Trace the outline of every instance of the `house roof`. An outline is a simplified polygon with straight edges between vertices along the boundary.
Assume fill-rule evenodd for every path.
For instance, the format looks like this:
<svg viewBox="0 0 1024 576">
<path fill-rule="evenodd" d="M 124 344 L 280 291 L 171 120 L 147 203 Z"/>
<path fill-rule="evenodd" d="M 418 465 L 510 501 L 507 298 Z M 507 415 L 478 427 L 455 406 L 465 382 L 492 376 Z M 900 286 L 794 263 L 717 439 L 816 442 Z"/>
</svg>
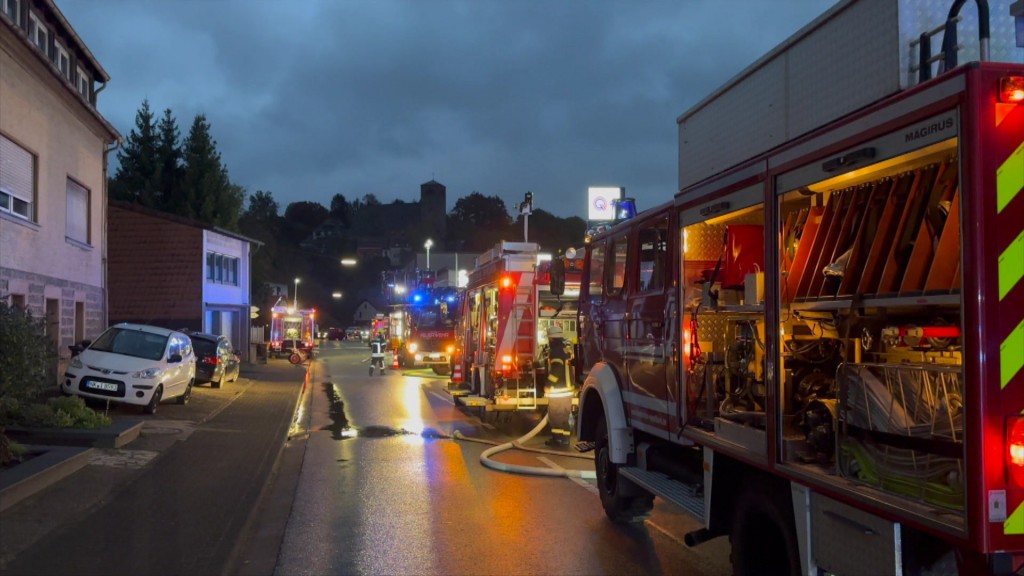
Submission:
<svg viewBox="0 0 1024 576">
<path fill-rule="evenodd" d="M 262 246 L 263 242 L 253 238 L 204 222 L 181 216 L 145 207 L 133 203 L 110 199 L 108 205 L 121 209 L 146 215 L 152 217 L 159 218 L 195 228 L 212 231 L 222 235 L 250 243 L 258 246 Z"/>
</svg>

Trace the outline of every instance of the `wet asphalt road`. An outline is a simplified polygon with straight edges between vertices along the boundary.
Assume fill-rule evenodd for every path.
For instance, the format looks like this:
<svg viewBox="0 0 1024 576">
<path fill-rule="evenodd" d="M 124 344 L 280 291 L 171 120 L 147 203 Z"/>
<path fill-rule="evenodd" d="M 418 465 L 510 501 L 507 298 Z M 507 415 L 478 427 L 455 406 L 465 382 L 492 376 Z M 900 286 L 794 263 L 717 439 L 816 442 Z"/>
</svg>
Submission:
<svg viewBox="0 0 1024 576">
<path fill-rule="evenodd" d="M 536 477 L 498 472 L 481 466 L 479 456 L 489 445 L 446 438 L 455 432 L 492 441 L 506 441 L 520 434 L 511 424 L 492 426 L 455 408 L 443 388 L 445 381 L 423 372 L 368 377 L 365 346 L 354 343 L 328 343 L 312 369 L 308 400 L 297 419 L 302 429 L 292 431 L 304 440 L 294 491 L 274 574 L 680 574 L 709 575 L 728 574 L 728 545 L 720 539 L 696 549 L 685 548 L 680 539 L 697 525 L 674 507 L 659 502 L 651 519 L 631 528 L 614 525 L 605 518 L 592 480 Z M 512 451 L 495 456 L 497 460 L 528 466 L 592 469 L 592 461 Z M 544 434 L 529 444 L 544 448 Z"/>
</svg>

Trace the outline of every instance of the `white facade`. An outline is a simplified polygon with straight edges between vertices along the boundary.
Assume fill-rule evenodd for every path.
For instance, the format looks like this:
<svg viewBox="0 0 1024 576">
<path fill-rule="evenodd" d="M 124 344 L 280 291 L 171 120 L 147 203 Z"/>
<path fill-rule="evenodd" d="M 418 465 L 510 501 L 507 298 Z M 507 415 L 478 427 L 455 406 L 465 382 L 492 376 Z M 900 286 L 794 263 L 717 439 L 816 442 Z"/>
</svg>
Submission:
<svg viewBox="0 0 1024 576">
<path fill-rule="evenodd" d="M 203 332 L 226 335 L 236 348 L 246 357 L 249 345 L 250 307 L 250 242 L 212 230 L 203 230 L 204 257 L 203 300 Z"/>
<path fill-rule="evenodd" d="M 93 77 L 71 78 L 70 68 L 59 69 L 62 53 L 53 46 L 40 46 L 30 43 L 24 29 L 29 13 L 35 16 L 37 24 L 47 27 L 47 37 L 66 46 L 81 42 L 50 1 L 21 1 L 17 20 L 0 10 L 0 299 L 29 310 L 33 316 L 45 319 L 47 331 L 63 364 L 70 356 L 68 345 L 85 338 L 93 338 L 106 327 L 107 314 L 105 269 L 106 157 L 108 148 L 120 136 L 98 113 L 89 99 Z M 85 69 L 99 70 L 99 77 L 107 79 L 98 64 L 75 57 L 76 76 L 85 74 Z M 76 87 L 79 81 L 84 87 L 85 96 Z M 79 44 L 79 54 L 89 51 Z"/>
</svg>

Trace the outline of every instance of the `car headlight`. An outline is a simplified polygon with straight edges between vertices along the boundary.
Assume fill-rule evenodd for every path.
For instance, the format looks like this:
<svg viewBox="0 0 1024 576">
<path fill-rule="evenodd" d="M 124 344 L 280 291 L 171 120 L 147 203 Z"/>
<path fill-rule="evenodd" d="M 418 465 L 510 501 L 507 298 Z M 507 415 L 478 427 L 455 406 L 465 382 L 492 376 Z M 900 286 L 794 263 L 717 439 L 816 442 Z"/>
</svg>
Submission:
<svg viewBox="0 0 1024 576">
<path fill-rule="evenodd" d="M 161 368 L 150 368 L 141 371 L 135 372 L 132 376 L 136 378 L 147 379 L 152 379 L 157 377 L 161 372 Z"/>
<path fill-rule="evenodd" d="M 410 353 L 414 353 L 418 350 L 418 346 L 416 342 L 412 342 L 408 344 L 408 349 Z"/>
<path fill-rule="evenodd" d="M 73 368 L 82 368 L 83 364 L 79 356 L 75 356 L 71 359 L 69 367 Z"/>
</svg>

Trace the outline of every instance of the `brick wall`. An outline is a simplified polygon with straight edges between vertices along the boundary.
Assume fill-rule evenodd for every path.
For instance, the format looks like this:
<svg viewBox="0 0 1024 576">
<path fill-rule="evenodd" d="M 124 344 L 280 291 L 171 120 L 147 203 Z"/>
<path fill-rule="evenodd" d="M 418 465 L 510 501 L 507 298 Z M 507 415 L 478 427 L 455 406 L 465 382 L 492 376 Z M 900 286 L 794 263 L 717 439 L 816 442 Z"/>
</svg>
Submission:
<svg viewBox="0 0 1024 576">
<path fill-rule="evenodd" d="M 124 321 L 154 324 L 176 329 L 185 328 L 202 329 L 202 288 L 204 269 L 203 232 L 201 228 L 171 219 L 110 205 L 108 216 L 108 275 L 110 324 Z"/>
</svg>

